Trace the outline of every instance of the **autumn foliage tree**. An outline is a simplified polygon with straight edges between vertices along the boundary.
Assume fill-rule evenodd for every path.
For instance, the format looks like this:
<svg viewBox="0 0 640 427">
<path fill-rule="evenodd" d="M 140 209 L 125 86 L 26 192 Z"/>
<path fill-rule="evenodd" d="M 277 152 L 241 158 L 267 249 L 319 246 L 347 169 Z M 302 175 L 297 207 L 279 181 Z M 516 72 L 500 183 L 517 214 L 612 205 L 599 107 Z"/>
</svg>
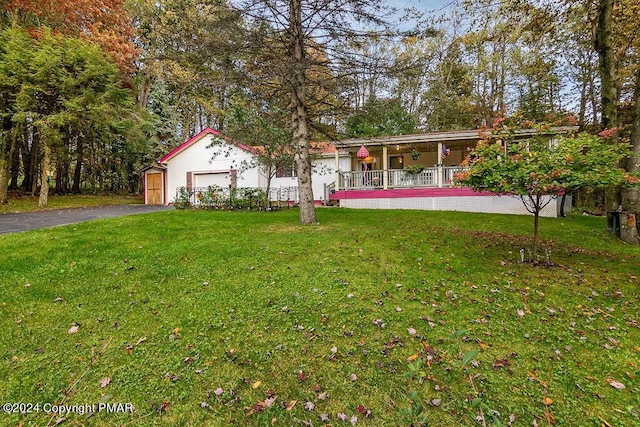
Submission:
<svg viewBox="0 0 640 427">
<path fill-rule="evenodd" d="M 126 177 L 133 168 L 127 156 L 135 147 L 124 143 L 125 139 L 133 140 L 132 136 L 142 124 L 134 109 L 132 92 L 121 85 L 121 75 L 116 66 L 97 45 L 80 38 L 72 38 L 46 30 L 35 39 L 20 27 L 0 31 L 2 46 L 0 50 L 0 92 L 3 96 L 0 111 L 3 127 L 0 136 L 0 147 L 10 147 L 8 157 L 4 148 L 0 154 L 0 202 L 5 202 L 9 165 L 18 146 L 24 146 L 23 154 L 31 153 L 29 163 L 35 166 L 33 180 L 38 183 L 37 171 L 40 170 L 40 207 L 46 207 L 50 184 L 55 179 L 58 189 L 68 192 L 69 176 L 73 174 L 74 190 L 80 191 L 80 179 L 93 173 L 112 190 L 119 174 Z M 30 174 L 23 159 L 24 178 Z"/>
<path fill-rule="evenodd" d="M 502 133 L 483 141 L 471 152 L 467 162 L 470 167 L 468 171 L 458 174 L 455 179 L 459 185 L 470 187 L 478 191 L 487 191 L 508 196 L 518 197 L 530 213 L 534 215 L 533 254 L 535 261 L 539 247 L 539 216 L 541 211 L 558 196 L 564 193 L 587 187 L 602 187 L 626 184 L 632 185 L 638 183 L 637 177 L 632 176 L 619 167 L 620 162 L 628 153 L 628 147 L 617 144 L 611 144 L 596 136 L 584 133 L 571 137 L 561 137 L 556 140 L 543 136 L 539 136 L 514 143 L 511 133 Z"/>
<path fill-rule="evenodd" d="M 4 22 L 15 22 L 29 29 L 33 35 L 37 35 L 44 26 L 66 35 L 83 37 L 99 45 L 108 54 L 124 73 L 131 73 L 136 70 L 134 62 L 139 52 L 133 42 L 134 30 L 133 25 L 125 9 L 125 0 L 5 0 L 0 2 L 0 11 L 4 13 Z"/>
</svg>

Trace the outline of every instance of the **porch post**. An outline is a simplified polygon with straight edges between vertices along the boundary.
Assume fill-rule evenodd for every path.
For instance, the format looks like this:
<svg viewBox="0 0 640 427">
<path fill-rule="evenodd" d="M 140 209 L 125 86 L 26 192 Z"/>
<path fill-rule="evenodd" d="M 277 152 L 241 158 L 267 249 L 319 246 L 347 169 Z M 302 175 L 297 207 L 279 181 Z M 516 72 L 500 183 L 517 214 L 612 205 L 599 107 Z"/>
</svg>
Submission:
<svg viewBox="0 0 640 427">
<path fill-rule="evenodd" d="M 444 150 L 444 143 L 442 142 L 438 142 L 438 155 L 437 159 L 438 163 L 437 164 L 438 168 L 437 173 L 437 184 L 438 188 L 442 188 L 443 187 L 444 177 L 443 161 L 442 157 Z"/>
<path fill-rule="evenodd" d="M 387 189 L 388 187 L 388 179 L 389 175 L 388 170 L 388 147 L 384 144 L 382 148 L 383 149 L 382 153 L 383 161 L 383 177 L 382 175 L 383 183 L 383 189 Z"/>
<path fill-rule="evenodd" d="M 339 170 L 340 166 L 339 161 L 339 149 L 334 144 L 335 150 L 335 191 L 339 190 L 339 180 L 340 174 Z"/>
</svg>

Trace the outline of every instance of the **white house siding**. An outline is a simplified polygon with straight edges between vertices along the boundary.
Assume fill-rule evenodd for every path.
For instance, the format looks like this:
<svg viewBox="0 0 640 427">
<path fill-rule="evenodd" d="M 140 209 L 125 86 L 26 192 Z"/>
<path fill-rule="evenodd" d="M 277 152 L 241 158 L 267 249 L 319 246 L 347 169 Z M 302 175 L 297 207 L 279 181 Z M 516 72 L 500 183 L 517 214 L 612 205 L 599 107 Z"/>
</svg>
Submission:
<svg viewBox="0 0 640 427">
<path fill-rule="evenodd" d="M 217 145 L 207 148 L 212 143 L 214 136 L 207 134 L 172 157 L 166 162 L 167 174 L 166 199 L 167 203 L 173 203 L 178 188 L 187 186 L 187 172 L 192 173 L 192 187 L 204 187 L 214 184 L 221 186 L 227 186 L 231 184 L 231 170 L 238 170 L 244 162 L 250 162 L 254 156 L 251 152 L 231 144 Z M 314 160 L 314 165 L 312 179 L 314 200 L 324 200 L 324 192 L 325 184 L 335 183 L 335 158 L 333 154 Z M 267 177 L 260 167 L 237 172 L 237 187 L 255 187 L 266 188 Z M 297 177 L 274 177 L 271 182 L 271 188 L 280 188 L 297 187 Z M 340 157 L 340 168 L 348 171 L 350 164 L 350 157 Z"/>
<path fill-rule="evenodd" d="M 434 197 L 378 198 L 340 199 L 340 206 L 348 208 L 373 209 L 404 209 L 450 211 L 530 215 L 519 198 L 510 196 L 463 196 L 459 197 Z M 550 202 L 539 214 L 544 217 L 558 217 L 561 198 Z M 565 205 L 565 213 L 569 213 L 571 209 L 572 198 L 568 195 Z"/>
<path fill-rule="evenodd" d="M 313 160 L 312 175 L 312 184 L 314 200 L 319 201 L 325 199 L 325 185 L 329 185 L 335 183 L 336 164 L 334 154 Z M 271 188 L 297 187 L 297 177 L 276 177 L 272 179 Z M 348 156 L 344 156 L 339 159 L 340 170 L 349 170 L 351 160 Z M 265 182 L 262 186 L 266 185 L 266 178 L 262 178 Z"/>
<path fill-rule="evenodd" d="M 207 186 L 213 183 L 230 183 L 230 170 L 239 168 L 243 160 L 250 161 L 253 155 L 249 152 L 233 145 L 217 146 L 207 148 L 213 141 L 213 135 L 206 135 L 167 161 L 167 203 L 172 203 L 175 198 L 177 189 L 187 185 L 187 173 L 192 172 L 192 185 L 199 186 Z M 248 170 L 238 176 L 237 187 L 255 187 L 260 186 L 258 173 L 254 170 Z"/>
</svg>

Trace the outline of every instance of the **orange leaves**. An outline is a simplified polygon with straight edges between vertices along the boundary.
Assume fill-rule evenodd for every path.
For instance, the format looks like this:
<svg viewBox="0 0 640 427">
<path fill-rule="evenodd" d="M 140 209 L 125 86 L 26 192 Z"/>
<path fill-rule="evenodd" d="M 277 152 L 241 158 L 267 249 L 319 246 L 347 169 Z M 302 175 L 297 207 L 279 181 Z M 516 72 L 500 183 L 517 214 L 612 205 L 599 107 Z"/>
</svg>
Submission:
<svg viewBox="0 0 640 427">
<path fill-rule="evenodd" d="M 297 400 L 292 400 L 286 407 L 285 409 L 288 411 L 291 411 L 296 404 L 297 402 Z"/>
<path fill-rule="evenodd" d="M 15 16 L 22 16 L 26 25 L 31 25 L 30 15 L 38 16 L 39 25 L 46 25 L 54 30 L 69 36 L 83 36 L 100 45 L 105 52 L 109 54 L 122 71 L 126 73 L 134 72 L 134 61 L 138 55 L 138 51 L 133 42 L 134 31 L 132 23 L 126 12 L 124 5 L 124 0 L 41 0 L 37 1 L 27 0 L 14 0 L 2 8 L 18 13 Z"/>
<path fill-rule="evenodd" d="M 536 377 L 536 375 L 529 371 L 527 373 L 531 379 L 537 382 L 544 387 L 547 388 L 548 386 L 546 382 Z"/>
</svg>

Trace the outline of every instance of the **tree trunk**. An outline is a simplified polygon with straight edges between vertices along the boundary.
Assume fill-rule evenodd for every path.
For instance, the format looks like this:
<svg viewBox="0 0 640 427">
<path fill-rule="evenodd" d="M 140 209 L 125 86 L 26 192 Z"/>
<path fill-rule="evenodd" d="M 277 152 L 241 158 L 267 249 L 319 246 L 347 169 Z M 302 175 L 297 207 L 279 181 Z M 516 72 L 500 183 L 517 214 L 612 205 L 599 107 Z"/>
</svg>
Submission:
<svg viewBox="0 0 640 427">
<path fill-rule="evenodd" d="M 596 32 L 595 47 L 599 57 L 599 66 L 601 82 L 602 125 L 603 129 L 608 129 L 616 127 L 618 119 L 617 114 L 617 99 L 616 74 L 614 52 L 614 48 L 612 40 L 612 17 L 614 0 L 599 0 L 598 9 L 598 20 Z"/>
<path fill-rule="evenodd" d="M 0 204 L 8 204 L 8 189 L 9 179 L 10 159 L 9 154 L 7 150 L 5 150 L 4 144 L 8 144 L 8 141 L 0 141 Z"/>
<path fill-rule="evenodd" d="M 587 99 L 587 80 L 584 74 L 580 75 L 583 80 L 581 83 L 580 99 L 579 104 L 579 111 L 578 124 L 580 132 L 584 131 L 585 127 L 585 122 Z"/>
<path fill-rule="evenodd" d="M 273 170 L 274 166 L 270 164 L 270 165 L 267 166 L 267 175 L 266 194 L 268 207 L 272 206 L 271 205 L 270 192 L 272 179 L 274 174 L 273 175 Z"/>
<path fill-rule="evenodd" d="M 0 130 L 0 204 L 4 204 L 8 203 L 8 188 L 10 169 L 11 164 L 12 146 L 13 146 L 11 134 L 11 121 L 9 116 L 2 119 L 2 127 Z"/>
<path fill-rule="evenodd" d="M 46 208 L 48 203 L 49 183 L 48 179 L 49 177 L 49 171 L 51 164 L 51 158 L 52 152 L 50 144 L 46 140 L 43 145 L 44 145 L 44 152 L 42 162 L 42 180 L 39 199 L 38 206 L 40 208 Z"/>
<path fill-rule="evenodd" d="M 631 155 L 627 162 L 627 171 L 633 173 L 640 172 L 640 67 L 636 75 L 636 83 L 634 92 L 635 106 L 633 118 L 631 138 Z M 634 214 L 636 219 L 640 217 L 640 186 L 624 189 L 622 196 L 622 205 L 625 210 Z M 635 226 L 638 226 L 637 221 Z"/>
<path fill-rule="evenodd" d="M 18 190 L 19 186 L 18 182 L 20 173 L 20 145 L 18 145 L 18 136 L 12 137 L 11 151 L 10 149 L 11 156 L 10 177 L 9 190 Z"/>
<path fill-rule="evenodd" d="M 599 59 L 599 67 L 601 82 L 602 128 L 607 130 L 618 127 L 616 73 L 613 41 L 612 38 L 612 19 L 614 0 L 599 0 L 598 7 L 598 19 L 596 33 L 595 46 Z M 611 211 L 616 210 L 621 203 L 621 198 L 620 189 L 616 187 L 610 187 L 605 189 L 605 206 L 606 210 Z M 613 144 L 618 142 L 617 134 L 614 134 L 612 140 Z"/>
<path fill-rule="evenodd" d="M 540 210 L 537 206 L 534 212 L 534 234 L 532 262 L 533 264 L 537 265 L 538 261 L 539 239 L 539 214 Z"/>
<path fill-rule="evenodd" d="M 76 194 L 80 194 L 80 185 L 81 175 L 83 160 L 83 154 L 84 146 L 82 137 L 77 137 L 76 156 L 76 162 L 74 170 L 73 184 L 72 189 L 72 193 Z"/>
<path fill-rule="evenodd" d="M 309 119 L 307 111 L 306 84 L 304 45 L 302 26 L 301 0 L 290 0 L 290 14 L 289 18 L 291 42 L 290 51 L 293 62 L 293 73 L 291 81 L 292 140 L 294 147 L 294 158 L 296 165 L 299 198 L 300 222 L 304 224 L 317 223 L 316 219 L 311 176 L 311 162 L 309 138 Z"/>
</svg>

